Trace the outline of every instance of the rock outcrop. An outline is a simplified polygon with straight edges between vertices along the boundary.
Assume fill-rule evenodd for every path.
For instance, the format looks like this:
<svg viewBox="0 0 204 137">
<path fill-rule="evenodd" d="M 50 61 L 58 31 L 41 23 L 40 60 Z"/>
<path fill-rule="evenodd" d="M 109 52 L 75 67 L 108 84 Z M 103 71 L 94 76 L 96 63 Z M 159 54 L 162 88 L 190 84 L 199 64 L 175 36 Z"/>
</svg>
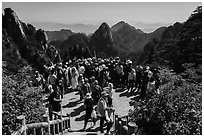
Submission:
<svg viewBox="0 0 204 137">
<path fill-rule="evenodd" d="M 83 58 L 91 57 L 91 54 L 89 48 L 89 42 L 90 40 L 86 34 L 80 33 L 75 33 L 71 35 L 67 38 L 67 39 L 63 41 L 58 43 L 52 42 L 49 43 L 52 44 L 59 50 L 59 51 L 63 61 L 65 62 L 69 60 L 68 59 L 76 57 L 79 58 L 85 57 Z"/>
<path fill-rule="evenodd" d="M 13 38 L 14 42 L 18 44 L 18 43 L 22 43 L 22 42 L 26 37 L 23 29 L 22 24 L 15 12 L 10 8 L 6 8 L 5 10 L 4 8 L 4 14 L 2 18 L 3 25 L 2 23 L 2 25 L 5 30 L 8 35 L 9 36 Z"/>
<path fill-rule="evenodd" d="M 10 8 L 6 8 L 2 17 L 2 23 L 3 21 L 2 28 L 4 37 L 8 37 L 6 38 L 11 40 L 12 46 L 15 46 L 15 48 L 20 54 L 20 56 L 28 61 L 28 63 L 38 68 L 38 69 L 42 69 L 44 64 L 49 64 L 53 61 L 50 59 L 56 57 L 58 59 L 54 59 L 60 62 L 61 62 L 60 57 L 59 55 L 51 56 L 51 58 L 50 58 L 46 55 L 50 47 L 47 43 L 47 38 L 46 34 L 43 29 L 42 31 L 41 29 L 37 30 L 31 24 L 27 24 L 21 21 L 20 20 L 14 11 Z M 4 40 L 3 43 L 1 44 L 4 44 Z M 58 54 L 58 52 L 55 53 Z"/>
<path fill-rule="evenodd" d="M 188 20 L 183 23 L 178 23 L 178 22 L 169 27 L 165 29 L 161 36 L 161 38 L 156 44 L 152 42 L 148 43 L 145 47 L 143 53 L 142 53 L 138 62 L 144 64 L 149 63 L 149 64 L 153 63 L 159 64 L 168 65 L 174 68 L 175 72 L 182 72 L 184 69 L 183 65 L 186 63 L 190 63 L 194 64 L 194 67 L 197 67 L 202 64 L 202 7 L 198 7 L 194 12 L 188 19 Z"/>
<path fill-rule="evenodd" d="M 94 33 L 91 37 L 90 42 L 90 47 L 92 54 L 93 55 L 94 55 L 94 51 L 95 52 L 97 56 L 102 56 L 100 55 L 109 56 L 111 55 L 109 51 L 111 50 L 109 49 L 113 49 L 114 44 L 113 41 L 111 29 L 108 25 L 108 24 L 104 22 L 100 26 Z"/>
</svg>

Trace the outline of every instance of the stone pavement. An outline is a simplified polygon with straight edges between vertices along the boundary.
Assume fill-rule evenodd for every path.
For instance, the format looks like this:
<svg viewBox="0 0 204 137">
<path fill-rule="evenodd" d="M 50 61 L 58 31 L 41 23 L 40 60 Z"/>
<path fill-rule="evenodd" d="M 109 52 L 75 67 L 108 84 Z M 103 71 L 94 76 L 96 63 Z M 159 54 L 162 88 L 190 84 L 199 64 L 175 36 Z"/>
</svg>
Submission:
<svg viewBox="0 0 204 137">
<path fill-rule="evenodd" d="M 82 132 L 82 129 L 84 125 L 85 111 L 83 105 L 83 101 L 79 101 L 79 93 L 76 91 L 71 91 L 73 92 L 66 93 L 63 99 L 62 106 L 62 114 L 65 115 L 68 113 L 69 113 L 71 117 L 70 119 L 71 127 L 71 131 L 73 131 L 67 134 L 80 135 L 93 135 L 100 134 L 99 127 L 100 121 L 99 119 L 97 120 L 95 128 L 92 128 L 91 125 L 93 123 L 89 122 L 88 123 L 86 129 L 87 129 L 86 132 Z M 119 116 L 123 116 L 127 115 L 129 110 L 131 107 L 129 103 L 130 102 L 130 98 L 129 93 L 128 94 L 126 89 L 126 91 L 120 90 L 114 90 L 113 97 L 114 97 L 113 102 L 113 106 L 115 109 L 115 114 L 118 114 Z M 105 130 L 104 130 L 105 132 L 107 131 Z"/>
</svg>

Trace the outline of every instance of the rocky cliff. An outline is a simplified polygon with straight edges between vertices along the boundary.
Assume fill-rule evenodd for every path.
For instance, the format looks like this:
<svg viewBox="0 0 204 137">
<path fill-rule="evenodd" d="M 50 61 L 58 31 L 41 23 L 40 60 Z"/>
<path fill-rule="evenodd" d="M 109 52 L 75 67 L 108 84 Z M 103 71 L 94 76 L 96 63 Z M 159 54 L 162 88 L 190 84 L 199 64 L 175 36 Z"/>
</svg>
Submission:
<svg viewBox="0 0 204 137">
<path fill-rule="evenodd" d="M 111 56 L 111 53 L 110 51 L 114 49 L 114 45 L 112 35 L 111 29 L 108 25 L 108 24 L 104 22 L 100 26 L 94 33 L 91 37 L 90 42 L 90 49 L 92 53 L 92 55 L 96 54 L 98 56 Z M 113 56 L 115 54 L 113 53 L 112 53 Z"/>
<path fill-rule="evenodd" d="M 165 29 L 161 36 L 161 38 L 156 45 L 151 42 L 149 43 L 144 47 L 144 50 L 140 57 L 138 61 L 138 63 L 146 64 L 147 63 L 151 64 L 154 63 L 168 65 L 172 67 L 173 67 L 176 72 L 181 72 L 185 63 L 193 63 L 196 67 L 202 63 L 202 7 L 198 7 L 190 17 L 183 23 L 178 23 L 178 22 L 169 27 Z M 151 62 L 147 62 L 150 58 Z"/>
<path fill-rule="evenodd" d="M 47 44 L 47 38 L 46 33 L 42 30 L 41 29 L 37 30 L 31 24 L 27 24 L 21 21 L 20 20 L 14 11 L 10 8 L 6 8 L 2 17 L 2 22 L 3 38 L 4 36 L 6 40 L 7 38 L 7 43 L 11 43 L 10 46 L 15 46 L 14 49 L 16 49 L 18 53 L 19 51 L 20 56 L 26 60 L 30 64 L 36 67 L 41 70 L 43 69 L 43 65 L 48 64 L 52 62 L 51 58 L 48 56 L 48 52 L 49 52 L 51 47 Z M 57 62 L 61 62 L 60 56 L 56 55 L 54 60 L 57 60 Z M 56 50 L 50 50 L 56 53 L 54 54 L 58 54 Z M 1 45 L 5 44 L 3 40 Z"/>
<path fill-rule="evenodd" d="M 77 58 L 86 57 L 84 58 L 90 57 L 92 56 L 89 49 L 89 43 L 90 39 L 85 35 L 87 34 L 79 33 L 75 33 L 71 35 L 65 40 L 60 42 L 54 41 L 49 43 L 56 47 L 59 51 L 63 61 L 65 62 L 72 58 L 77 57 Z"/>
<path fill-rule="evenodd" d="M 153 39 L 160 39 L 162 32 L 163 34 L 164 29 L 161 28 L 156 30 L 155 32 L 147 34 L 148 33 L 145 33 L 141 30 L 134 27 L 123 21 L 120 22 L 116 24 L 111 27 L 114 43 L 114 44 L 118 51 L 120 57 L 133 59 L 136 60 L 143 51 L 145 45 L 149 43 Z"/>
</svg>

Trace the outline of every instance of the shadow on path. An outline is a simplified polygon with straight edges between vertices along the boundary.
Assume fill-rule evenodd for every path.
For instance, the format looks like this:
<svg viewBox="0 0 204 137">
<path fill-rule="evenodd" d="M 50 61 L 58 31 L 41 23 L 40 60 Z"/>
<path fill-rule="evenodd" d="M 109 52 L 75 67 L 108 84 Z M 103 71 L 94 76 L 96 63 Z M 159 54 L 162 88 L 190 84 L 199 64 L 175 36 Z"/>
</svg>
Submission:
<svg viewBox="0 0 204 137">
<path fill-rule="evenodd" d="M 116 87 L 115 92 L 122 92 L 126 89 L 122 88 L 117 88 Z"/>
<path fill-rule="evenodd" d="M 84 115 L 80 115 L 82 116 L 76 118 L 75 121 L 84 121 L 85 117 L 85 113 Z"/>
<path fill-rule="evenodd" d="M 71 117 L 73 117 L 78 116 L 81 112 L 85 110 L 83 105 L 82 105 L 76 109 L 75 108 L 73 112 L 71 112 Z"/>
<path fill-rule="evenodd" d="M 121 97 L 123 96 L 130 97 L 135 95 L 135 91 L 134 90 L 130 91 L 128 90 L 124 90 L 126 91 L 122 93 L 118 96 Z"/>
<path fill-rule="evenodd" d="M 138 95 L 133 96 L 135 97 L 130 98 L 130 100 L 135 101 L 139 101 L 140 97 L 139 93 L 136 94 Z"/>
<path fill-rule="evenodd" d="M 64 108 L 69 108 L 77 106 L 79 104 L 80 104 L 81 101 L 80 100 L 76 100 L 78 101 L 70 102 L 67 104 L 61 107 Z"/>
</svg>

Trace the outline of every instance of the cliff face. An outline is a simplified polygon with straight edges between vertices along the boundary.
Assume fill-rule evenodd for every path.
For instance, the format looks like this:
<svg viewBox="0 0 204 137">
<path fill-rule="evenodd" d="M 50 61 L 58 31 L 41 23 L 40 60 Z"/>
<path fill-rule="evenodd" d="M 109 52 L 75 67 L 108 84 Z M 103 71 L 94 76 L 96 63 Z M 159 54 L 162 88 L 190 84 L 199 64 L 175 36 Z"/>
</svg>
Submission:
<svg viewBox="0 0 204 137">
<path fill-rule="evenodd" d="M 152 41 L 145 46 L 143 52 L 140 57 L 138 61 L 138 64 L 159 64 L 168 65 L 172 67 L 173 67 L 176 72 L 182 72 L 184 69 L 183 65 L 187 63 L 192 63 L 196 67 L 202 64 L 202 7 L 198 7 L 194 12 L 188 19 L 188 20 L 183 23 L 178 23 L 178 22 L 169 27 L 165 29 L 161 36 L 161 40 L 154 42 Z"/>
<path fill-rule="evenodd" d="M 38 69 L 42 69 L 43 65 L 47 64 L 51 64 L 52 60 L 57 60 L 57 62 L 60 62 L 61 60 L 59 55 L 55 55 L 59 53 L 55 50 L 50 50 L 51 47 L 47 44 L 47 37 L 46 33 L 42 30 L 41 29 L 37 30 L 31 24 L 27 24 L 21 21 L 20 20 L 14 11 L 10 8 L 6 8 L 2 17 L 2 24 L 3 36 L 6 40 L 7 38 L 7 43 L 11 43 L 10 46 L 15 46 L 15 48 L 19 53 L 21 57 L 28 61 L 28 63 L 38 68 Z M 55 52 L 49 56 L 48 57 L 50 51 Z M 9 45 L 4 42 L 6 41 L 2 41 L 2 45 L 4 44 Z M 52 58 L 56 58 L 57 59 L 52 59 Z M 52 55 L 54 55 L 56 56 L 52 56 Z"/>
<path fill-rule="evenodd" d="M 3 27 L 6 31 L 6 32 L 8 35 L 9 36 L 13 38 L 14 42 L 19 43 L 21 43 L 25 38 L 26 37 L 21 23 L 18 17 L 14 11 L 10 8 L 6 8 L 4 11 L 4 14 L 2 18 L 3 26 Z"/>
<path fill-rule="evenodd" d="M 111 29 L 108 25 L 108 24 L 104 22 L 100 26 L 94 33 L 91 37 L 90 42 L 90 49 L 93 55 L 94 50 L 95 51 L 97 56 L 110 56 L 109 52 L 108 54 L 109 49 L 112 49 L 114 45 L 113 46 L 113 41 Z"/>
</svg>

